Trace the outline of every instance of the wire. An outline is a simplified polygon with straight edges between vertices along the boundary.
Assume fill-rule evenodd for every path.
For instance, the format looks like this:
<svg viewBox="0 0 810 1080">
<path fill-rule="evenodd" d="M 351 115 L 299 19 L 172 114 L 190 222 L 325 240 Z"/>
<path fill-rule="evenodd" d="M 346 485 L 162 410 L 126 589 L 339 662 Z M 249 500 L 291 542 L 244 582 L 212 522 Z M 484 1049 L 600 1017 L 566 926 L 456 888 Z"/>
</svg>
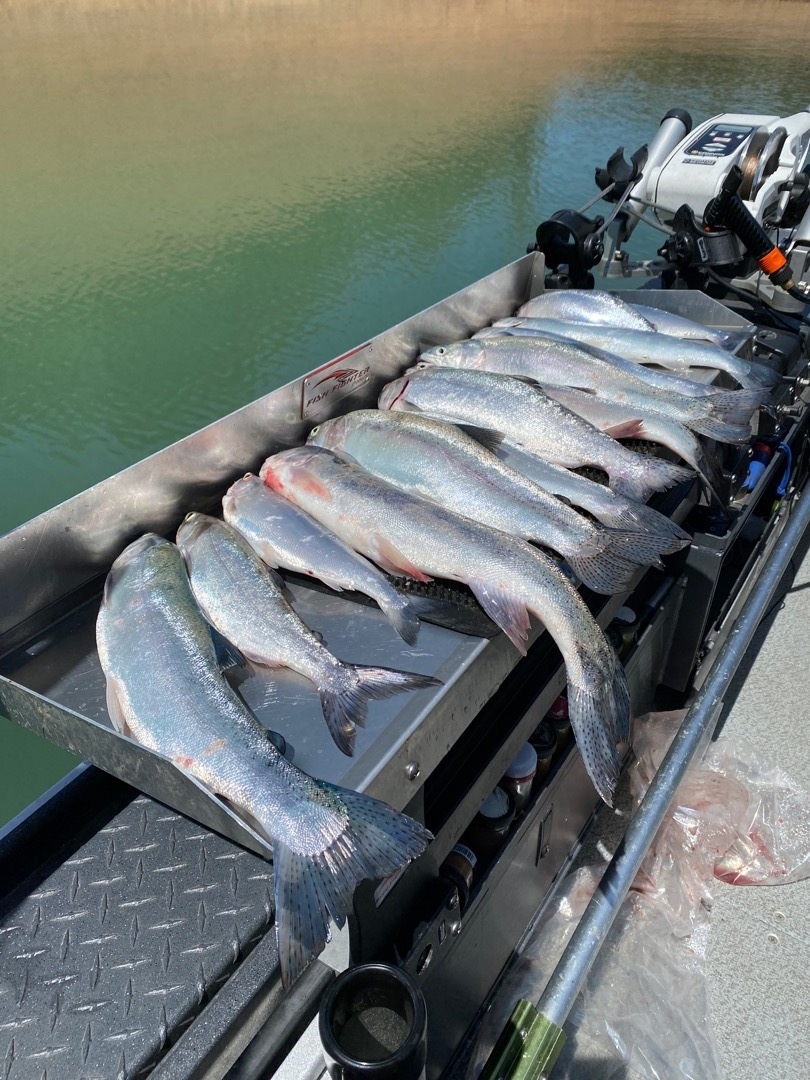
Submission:
<svg viewBox="0 0 810 1080">
<path fill-rule="evenodd" d="M 625 206 L 625 212 L 635 217 L 638 221 L 666 234 L 671 236 L 674 230 L 647 217 L 645 212 L 639 213 L 628 206 Z"/>
<path fill-rule="evenodd" d="M 779 594 L 759 621 L 758 627 L 761 627 L 764 622 L 776 611 L 783 607 L 786 597 L 790 592 L 794 583 L 797 571 L 797 567 L 794 558 L 791 558 L 785 576 L 789 575 L 789 579 L 783 590 Z"/>
<path fill-rule="evenodd" d="M 784 328 L 793 333 L 798 333 L 799 326 L 788 317 L 781 314 L 766 304 L 760 297 L 734 285 L 717 273 L 710 266 L 705 268 L 709 277 L 728 291 L 742 298 L 771 317 Z"/>
</svg>

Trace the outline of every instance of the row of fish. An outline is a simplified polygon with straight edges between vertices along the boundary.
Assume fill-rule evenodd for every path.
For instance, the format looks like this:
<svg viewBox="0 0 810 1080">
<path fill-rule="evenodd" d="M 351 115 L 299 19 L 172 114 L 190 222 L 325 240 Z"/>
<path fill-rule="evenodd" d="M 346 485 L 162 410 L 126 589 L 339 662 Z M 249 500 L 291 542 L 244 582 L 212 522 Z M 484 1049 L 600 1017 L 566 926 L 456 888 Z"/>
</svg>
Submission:
<svg viewBox="0 0 810 1080">
<path fill-rule="evenodd" d="M 273 847 L 277 932 L 283 977 L 291 982 L 328 939 L 330 918 L 342 926 L 358 881 L 391 874 L 421 852 L 430 836 L 421 825 L 366 796 L 311 778 L 287 761 L 221 673 L 210 626 L 253 664 L 291 667 L 316 685 L 329 732 L 342 751 L 350 755 L 370 700 L 436 686 L 437 680 L 421 674 L 347 664 L 333 655 L 293 611 L 276 568 L 317 576 L 332 588 L 358 590 L 374 598 L 400 636 L 411 645 L 419 629 L 417 611 L 380 570 L 425 581 L 438 577 L 466 583 L 489 615 L 524 652 L 531 612 L 541 619 L 561 650 L 568 676 L 569 712 L 586 767 L 603 799 L 610 803 L 619 770 L 617 746 L 629 736 L 629 698 L 623 668 L 570 580 L 538 544 L 562 556 L 579 579 L 600 593 L 621 592 L 641 565 L 652 565 L 690 540 L 678 526 L 643 504 L 649 494 L 692 478 L 690 469 L 623 448 L 616 438 L 647 438 L 671 446 L 711 487 L 715 474 L 694 432 L 737 441 L 747 436 L 751 413 L 767 398 L 766 375 L 749 364 L 747 390 L 725 392 L 644 367 L 645 358 L 621 359 L 572 337 L 568 321 L 551 331 L 525 321 L 538 316 L 522 311 L 471 340 L 427 351 L 415 368 L 383 390 L 377 410 L 360 410 L 314 428 L 308 444 L 269 457 L 259 476 L 245 476 L 223 498 L 223 519 L 191 514 L 178 531 L 177 546 L 150 534 L 129 546 L 110 570 L 98 623 L 99 654 L 107 679 L 109 712 L 117 728 L 165 756 L 228 804 Z M 613 329 L 660 339 L 646 312 L 627 314 L 604 294 L 574 294 L 592 317 L 637 318 L 648 324 Z M 590 464 L 607 472 L 611 486 L 597 485 L 569 469 Z M 551 305 L 542 320 L 573 316 Z M 705 345 L 730 357 L 728 340 Z"/>
</svg>

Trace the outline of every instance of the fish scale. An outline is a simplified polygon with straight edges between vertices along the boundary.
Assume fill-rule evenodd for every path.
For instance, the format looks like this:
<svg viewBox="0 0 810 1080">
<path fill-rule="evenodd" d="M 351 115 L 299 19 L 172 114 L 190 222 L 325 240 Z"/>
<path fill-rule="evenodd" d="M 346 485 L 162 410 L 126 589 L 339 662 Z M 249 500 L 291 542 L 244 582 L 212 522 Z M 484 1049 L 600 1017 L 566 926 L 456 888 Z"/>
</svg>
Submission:
<svg viewBox="0 0 810 1080">
<path fill-rule="evenodd" d="M 586 768 L 602 798 L 610 804 L 619 772 L 617 744 L 629 735 L 629 699 L 625 675 L 615 653 L 576 590 L 552 561 L 528 544 L 393 486 L 329 449 L 310 445 L 287 450 L 267 459 L 259 473 L 266 484 L 310 513 L 352 546 L 388 570 L 407 573 L 418 578 L 436 577 L 465 582 L 490 616 L 524 654 L 530 611 L 540 618 L 562 653 L 567 672 L 571 718 Z"/>
<path fill-rule="evenodd" d="M 561 553 L 584 584 L 598 592 L 610 594 L 624 590 L 640 564 L 655 565 L 670 543 L 656 535 L 644 536 L 636 532 L 608 531 L 516 472 L 456 426 L 417 414 L 397 411 L 359 410 L 319 425 L 310 433 L 309 443 L 346 453 L 366 469 L 402 489 L 429 498 L 454 511 Z"/>
<path fill-rule="evenodd" d="M 477 369 L 433 367 L 426 364 L 387 386 L 380 397 L 380 407 L 403 411 L 414 410 L 446 420 L 477 425 L 501 433 L 508 442 L 544 459 L 566 467 L 597 466 L 609 474 L 611 489 L 643 500 L 655 491 L 665 490 L 692 477 L 691 471 L 659 459 L 638 455 L 549 397 L 538 387 L 505 375 Z M 630 438 L 639 425 L 637 420 L 629 423 L 622 434 Z"/>
<path fill-rule="evenodd" d="M 568 387 L 597 393 L 613 401 L 678 420 L 694 431 L 725 442 L 746 442 L 750 434 L 750 417 L 770 396 L 765 388 L 718 392 L 714 387 L 682 379 L 665 372 L 652 370 L 596 348 L 554 335 L 530 332 L 522 336 L 489 336 L 432 348 L 421 354 L 422 363 L 457 369 L 488 371 L 533 381 L 540 385 Z"/>
<path fill-rule="evenodd" d="M 110 714 L 116 727 L 174 763 L 226 802 L 273 846 L 277 942 L 283 979 L 288 986 L 329 940 L 329 917 L 343 924 L 355 885 L 367 878 L 384 878 L 422 852 L 430 835 L 421 825 L 378 801 L 308 776 L 279 754 L 266 732 L 221 674 L 209 630 L 193 597 L 179 550 L 165 540 L 149 533 L 129 546 L 116 560 L 107 579 L 97 625 L 98 653 L 107 682 Z"/>
</svg>

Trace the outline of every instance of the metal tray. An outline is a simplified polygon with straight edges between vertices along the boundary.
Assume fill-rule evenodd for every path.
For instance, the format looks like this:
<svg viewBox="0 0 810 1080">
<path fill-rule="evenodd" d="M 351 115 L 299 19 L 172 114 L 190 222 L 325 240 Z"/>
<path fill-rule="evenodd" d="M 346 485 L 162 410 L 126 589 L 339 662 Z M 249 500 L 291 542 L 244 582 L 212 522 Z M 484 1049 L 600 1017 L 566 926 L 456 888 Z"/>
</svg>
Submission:
<svg viewBox="0 0 810 1080">
<path fill-rule="evenodd" d="M 515 308 L 543 288 L 543 257 L 530 254 L 347 353 L 56 507 L 0 539 L 0 706 L 8 717 L 264 857 L 271 855 L 266 842 L 193 780 L 160 756 L 112 730 L 107 713 L 94 632 L 103 577 L 125 544 L 147 530 L 169 535 L 189 510 L 212 510 L 233 480 L 280 448 L 302 442 L 311 425 L 333 415 L 374 404 L 381 385 L 404 370 L 425 345 L 459 339 Z M 503 634 L 488 641 L 424 623 L 415 648 L 403 644 L 378 609 L 295 583 L 292 588 L 298 613 L 342 659 L 418 671 L 442 679 L 444 686 L 371 704 L 367 728 L 358 733 L 355 758 L 345 758 L 331 742 L 312 686 L 292 674 L 255 677 L 239 689 L 262 723 L 285 736 L 297 765 L 311 774 L 379 797 L 403 810 L 520 658 Z M 736 316 L 706 297 L 700 317 L 713 324 L 735 325 Z M 605 622 L 620 599 L 612 598 L 599 620 Z M 654 304 L 658 294 L 644 292 L 644 301 Z"/>
<path fill-rule="evenodd" d="M 0 539 L 0 708 L 8 717 L 212 829 L 268 858 L 269 846 L 228 809 L 167 760 L 114 731 L 108 718 L 95 640 L 95 624 L 104 576 L 124 546 L 146 530 L 170 536 L 188 511 L 213 509 L 230 483 L 277 449 L 302 442 L 311 426 L 332 415 L 375 404 L 380 387 L 411 364 L 421 347 L 467 336 L 477 328 L 512 311 L 542 285 L 543 259 L 528 255 L 364 344 L 48 511 Z M 445 686 L 370 704 L 368 727 L 358 733 L 355 758 L 346 758 L 331 742 L 312 686 L 293 675 L 258 676 L 239 688 L 261 722 L 285 735 L 297 765 L 314 775 L 375 795 L 402 810 L 520 656 L 502 635 L 488 641 L 424 623 L 416 647 L 409 648 L 396 636 L 379 609 L 294 583 L 291 587 L 298 612 L 343 659 L 438 675 Z"/>
</svg>

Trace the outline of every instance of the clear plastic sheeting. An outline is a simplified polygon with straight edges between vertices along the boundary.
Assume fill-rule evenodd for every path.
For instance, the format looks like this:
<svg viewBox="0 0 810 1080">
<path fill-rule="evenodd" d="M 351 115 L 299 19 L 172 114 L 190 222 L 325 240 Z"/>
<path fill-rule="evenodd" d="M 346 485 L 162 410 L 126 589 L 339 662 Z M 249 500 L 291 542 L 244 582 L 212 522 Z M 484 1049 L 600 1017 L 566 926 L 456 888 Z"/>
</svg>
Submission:
<svg viewBox="0 0 810 1080">
<path fill-rule="evenodd" d="M 713 890 L 729 884 L 781 884 L 810 876 L 810 798 L 781 771 L 762 762 L 743 740 L 725 738 L 712 745 L 683 780 L 669 814 L 659 830 L 565 1026 L 566 1042 L 552 1075 L 558 1080 L 718 1080 L 719 1072 L 709 1016 L 705 971 Z M 564 880 L 553 905 L 529 937 L 484 1018 L 468 1072 L 470 1078 L 478 1075 L 518 998 L 537 1001 L 601 878 L 603 867 L 582 867 Z M 637 758 L 628 775 L 631 796 L 638 803 L 649 785 L 685 714 L 679 712 L 650 714 L 636 721 L 634 742 Z"/>
</svg>

